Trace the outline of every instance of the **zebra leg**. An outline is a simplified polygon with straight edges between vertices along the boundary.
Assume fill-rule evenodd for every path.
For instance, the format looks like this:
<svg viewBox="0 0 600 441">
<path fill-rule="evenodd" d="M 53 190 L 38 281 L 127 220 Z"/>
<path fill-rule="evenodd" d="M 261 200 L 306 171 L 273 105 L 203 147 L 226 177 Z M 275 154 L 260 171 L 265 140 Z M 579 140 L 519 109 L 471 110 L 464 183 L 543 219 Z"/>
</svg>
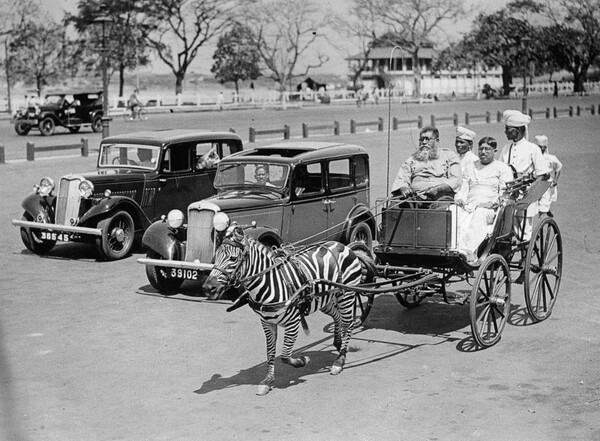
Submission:
<svg viewBox="0 0 600 441">
<path fill-rule="evenodd" d="M 332 317 L 334 324 L 334 335 L 333 344 L 338 352 L 341 350 L 342 343 L 341 324 L 341 317 L 335 301 L 333 299 L 325 305 L 321 310 L 324 313 Z"/>
<path fill-rule="evenodd" d="M 266 337 L 267 357 L 267 375 L 260 383 L 257 389 L 256 395 L 266 395 L 271 389 L 274 382 L 274 363 L 276 352 L 277 329 L 277 325 L 270 324 L 262 320 L 261 323 Z"/>
<path fill-rule="evenodd" d="M 354 293 L 346 293 L 342 296 L 338 297 L 338 311 L 341 318 L 341 338 L 342 340 L 338 358 L 334 362 L 330 370 L 330 374 L 335 375 L 339 374 L 343 369 L 346 359 L 347 351 L 353 328 L 354 318 L 353 310 L 354 302 Z"/>
<path fill-rule="evenodd" d="M 298 314 L 296 318 L 285 326 L 285 335 L 281 358 L 282 362 L 293 367 L 297 368 L 306 366 L 310 360 L 308 356 L 301 356 L 297 358 L 293 358 L 292 355 L 293 347 L 296 341 L 299 332 L 300 322 L 300 317 Z"/>
</svg>

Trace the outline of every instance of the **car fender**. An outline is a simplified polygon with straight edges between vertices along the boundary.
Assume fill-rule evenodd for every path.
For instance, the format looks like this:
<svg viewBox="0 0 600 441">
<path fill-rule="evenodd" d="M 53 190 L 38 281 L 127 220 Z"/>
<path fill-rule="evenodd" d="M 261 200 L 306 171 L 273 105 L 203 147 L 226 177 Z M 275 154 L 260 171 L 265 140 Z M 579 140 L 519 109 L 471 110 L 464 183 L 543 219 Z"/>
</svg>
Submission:
<svg viewBox="0 0 600 441">
<path fill-rule="evenodd" d="M 55 196 L 49 196 L 43 197 L 34 192 L 24 198 L 21 205 L 24 210 L 32 216 L 32 218 L 38 220 L 44 219 L 44 222 L 50 223 L 54 223 L 53 214 L 53 210 L 50 209 L 54 204 Z"/>
<path fill-rule="evenodd" d="M 182 245 L 179 240 L 175 237 L 175 231 L 165 222 L 161 220 L 150 225 L 146 230 L 142 238 L 142 245 L 145 249 L 156 253 L 166 260 L 181 260 L 180 256 L 182 256 Z"/>
<path fill-rule="evenodd" d="M 106 218 L 111 213 L 122 210 L 127 211 L 132 217 L 136 226 L 136 229 L 140 228 L 144 229 L 150 225 L 150 221 L 137 203 L 128 197 L 122 196 L 110 196 L 102 199 L 96 204 L 91 207 L 80 219 L 80 224 L 87 224 L 96 223 L 100 219 Z"/>
<path fill-rule="evenodd" d="M 250 237 L 266 245 L 279 247 L 284 242 L 281 238 L 275 231 L 270 228 L 266 227 L 255 227 L 250 229 L 246 230 L 246 234 Z"/>
<path fill-rule="evenodd" d="M 368 225 L 371 230 L 373 238 L 375 237 L 376 227 L 376 222 L 373 214 L 368 207 L 363 204 L 358 204 L 349 212 L 346 219 L 345 232 L 345 238 L 347 242 L 349 240 L 349 236 L 353 227 L 360 222 L 364 222 Z"/>
</svg>

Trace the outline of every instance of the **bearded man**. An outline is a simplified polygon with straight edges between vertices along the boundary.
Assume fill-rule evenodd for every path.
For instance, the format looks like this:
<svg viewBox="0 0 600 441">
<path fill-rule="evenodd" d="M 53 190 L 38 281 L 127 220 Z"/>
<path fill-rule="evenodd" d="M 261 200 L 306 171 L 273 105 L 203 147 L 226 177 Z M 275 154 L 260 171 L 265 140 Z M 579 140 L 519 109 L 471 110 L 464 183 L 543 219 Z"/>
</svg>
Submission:
<svg viewBox="0 0 600 441">
<path fill-rule="evenodd" d="M 461 186 L 461 168 L 458 155 L 449 149 L 438 147 L 439 137 L 439 130 L 434 127 L 424 127 L 420 132 L 418 149 L 401 165 L 392 187 L 392 195 L 406 199 L 412 196 L 417 196 L 420 200 L 435 201 L 452 201 L 455 193 Z"/>
</svg>

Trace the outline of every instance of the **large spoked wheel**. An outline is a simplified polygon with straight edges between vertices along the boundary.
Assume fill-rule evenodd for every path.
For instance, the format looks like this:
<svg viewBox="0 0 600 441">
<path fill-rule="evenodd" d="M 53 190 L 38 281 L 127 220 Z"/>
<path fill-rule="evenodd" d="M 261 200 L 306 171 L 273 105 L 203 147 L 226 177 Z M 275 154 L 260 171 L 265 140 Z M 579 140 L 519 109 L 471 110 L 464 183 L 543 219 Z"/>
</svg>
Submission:
<svg viewBox="0 0 600 441">
<path fill-rule="evenodd" d="M 146 265 L 146 274 L 151 286 L 164 295 L 170 295 L 175 294 L 175 292 L 183 283 L 184 279 L 180 278 L 167 278 L 166 269 L 162 267 L 158 267 L 150 265 Z M 148 252 L 146 257 L 153 259 L 162 259 L 162 256 L 154 252 Z"/>
<path fill-rule="evenodd" d="M 497 254 L 492 254 L 486 258 L 479 268 L 470 297 L 470 312 L 471 328 L 474 339 L 480 347 L 486 348 L 491 346 L 499 341 L 510 311 L 510 304 L 511 292 L 509 267 L 505 259 Z"/>
<path fill-rule="evenodd" d="M 107 260 L 117 260 L 125 257 L 130 251 L 133 245 L 134 239 L 134 223 L 132 217 L 126 211 L 120 211 L 110 218 L 100 221 L 98 227 L 102 230 L 102 234 L 97 241 L 97 246 L 100 256 Z"/>
<path fill-rule="evenodd" d="M 561 235 L 557 223 L 552 219 L 545 219 L 538 224 L 532 234 L 532 239 L 529 244 L 524 265 L 524 295 L 528 312 L 535 322 L 543 321 L 550 316 L 559 292 L 562 270 L 563 251 Z"/>
<path fill-rule="evenodd" d="M 352 229 L 349 236 L 349 243 L 357 242 L 361 242 L 365 244 L 369 250 L 372 249 L 372 243 L 373 239 L 371 230 L 368 225 L 364 222 L 358 222 Z"/>
<path fill-rule="evenodd" d="M 141 120 L 146 120 L 148 119 L 148 115 L 146 109 L 143 107 L 142 107 L 138 110 L 137 115 L 138 119 Z"/>
<path fill-rule="evenodd" d="M 44 255 L 50 252 L 54 247 L 56 243 L 56 240 L 43 240 L 41 237 L 41 231 L 37 229 L 21 227 L 20 232 L 23 243 L 29 251 L 39 255 Z M 29 213 L 25 212 L 22 217 L 23 220 L 28 221 L 33 221 L 34 219 Z"/>
<path fill-rule="evenodd" d="M 55 124 L 54 120 L 50 117 L 45 117 L 39 124 L 38 126 L 40 131 L 42 135 L 46 136 L 50 136 L 54 133 L 55 129 Z"/>
</svg>

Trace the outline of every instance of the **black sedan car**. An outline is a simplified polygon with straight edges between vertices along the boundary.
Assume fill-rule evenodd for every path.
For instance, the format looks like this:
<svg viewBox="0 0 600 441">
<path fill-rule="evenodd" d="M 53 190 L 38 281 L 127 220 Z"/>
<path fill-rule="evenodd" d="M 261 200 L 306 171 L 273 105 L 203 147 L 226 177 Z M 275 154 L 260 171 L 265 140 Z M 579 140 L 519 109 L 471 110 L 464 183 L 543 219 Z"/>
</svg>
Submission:
<svg viewBox="0 0 600 441">
<path fill-rule="evenodd" d="M 41 255 L 49 253 L 58 242 L 95 242 L 101 257 L 107 260 L 115 260 L 125 257 L 130 252 L 135 240 L 156 220 L 175 207 L 185 210 L 190 203 L 216 194 L 213 182 L 218 162 L 225 156 L 243 150 L 242 142 L 238 135 L 228 132 L 213 132 L 194 130 L 164 130 L 118 135 L 105 138 L 100 145 L 96 171 L 63 176 L 56 185 L 52 177 L 44 177 L 22 203 L 24 211 L 22 220 L 13 220 L 13 225 L 20 227 L 22 241 L 30 251 Z"/>
</svg>

